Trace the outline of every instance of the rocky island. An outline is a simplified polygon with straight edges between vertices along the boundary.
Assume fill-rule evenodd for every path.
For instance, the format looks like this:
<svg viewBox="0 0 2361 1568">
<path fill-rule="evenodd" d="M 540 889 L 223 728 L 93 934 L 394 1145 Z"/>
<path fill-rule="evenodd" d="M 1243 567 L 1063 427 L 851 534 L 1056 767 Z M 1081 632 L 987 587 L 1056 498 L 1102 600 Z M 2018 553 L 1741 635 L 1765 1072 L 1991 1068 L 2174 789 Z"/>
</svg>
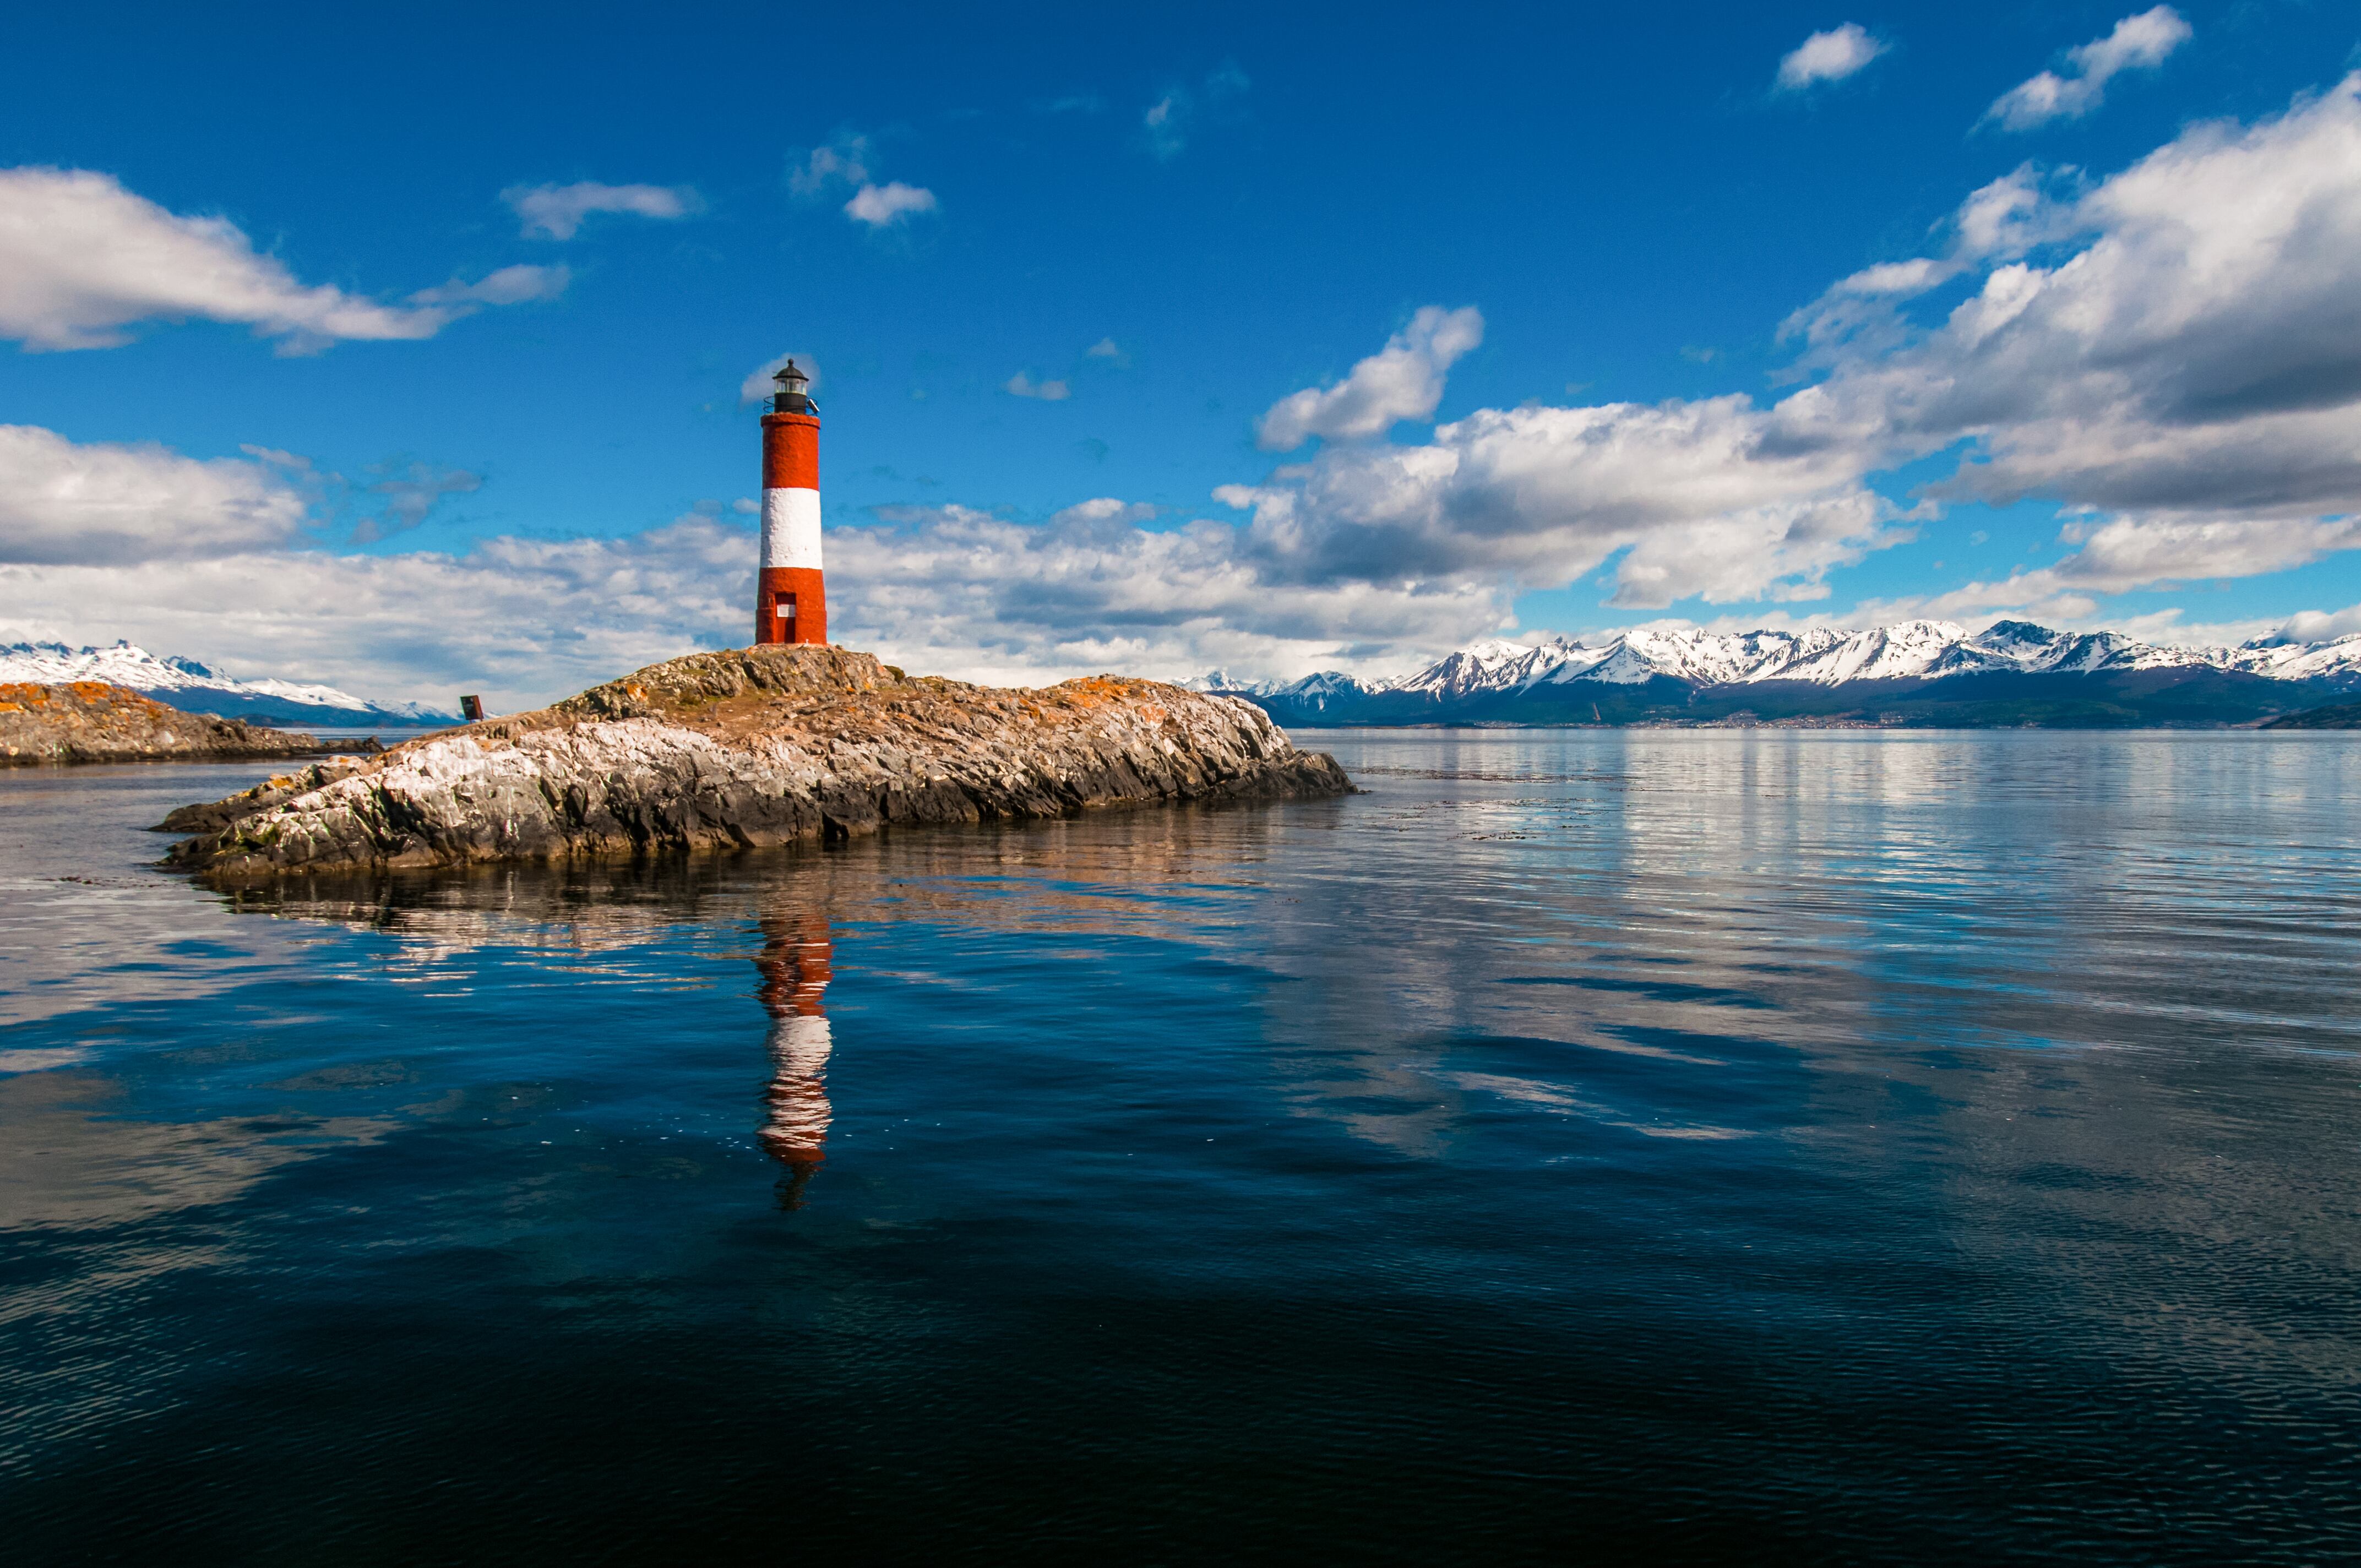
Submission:
<svg viewBox="0 0 2361 1568">
<path fill-rule="evenodd" d="M 1097 808 L 1169 802 L 1329 796 L 1355 789 L 1331 756 L 1302 752 L 1253 704 L 1154 682 L 1102 675 L 1040 689 L 1000 689 L 905 674 L 872 656 L 821 644 L 774 644 L 675 658 L 541 709 L 422 737 L 366 760 L 318 765 L 217 803 L 176 811 L 162 827 L 199 835 L 172 847 L 169 863 L 217 877 L 607 854 L 647 850 L 753 847 L 869 834 L 887 826 L 1053 817 Z"/>
<path fill-rule="evenodd" d="M 156 759 L 220 759 L 287 756 L 349 748 L 324 743 L 308 735 L 174 709 L 124 686 L 95 681 L 73 681 L 59 684 L 0 683 L 0 764 L 120 762 Z"/>
</svg>

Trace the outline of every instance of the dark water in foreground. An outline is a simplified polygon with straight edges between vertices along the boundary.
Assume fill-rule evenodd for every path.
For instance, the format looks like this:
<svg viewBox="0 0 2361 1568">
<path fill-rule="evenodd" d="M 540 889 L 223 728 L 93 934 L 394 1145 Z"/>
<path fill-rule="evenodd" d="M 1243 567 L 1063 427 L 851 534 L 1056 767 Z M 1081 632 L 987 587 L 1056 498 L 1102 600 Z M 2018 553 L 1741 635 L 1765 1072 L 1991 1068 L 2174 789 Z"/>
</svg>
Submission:
<svg viewBox="0 0 2361 1568">
<path fill-rule="evenodd" d="M 165 806 L 242 785 L 257 768 L 0 772 L 0 1534 L 10 1560 L 247 1563 L 1744 1559 L 2296 1561 L 2361 1555 L 2361 858 L 2348 827 L 2361 741 L 2336 735 L 1345 734 L 1323 739 L 1373 794 L 1345 802 L 1092 819 L 1021 830 L 921 833 L 823 853 L 314 886 L 243 906 L 144 869 Z"/>
</svg>

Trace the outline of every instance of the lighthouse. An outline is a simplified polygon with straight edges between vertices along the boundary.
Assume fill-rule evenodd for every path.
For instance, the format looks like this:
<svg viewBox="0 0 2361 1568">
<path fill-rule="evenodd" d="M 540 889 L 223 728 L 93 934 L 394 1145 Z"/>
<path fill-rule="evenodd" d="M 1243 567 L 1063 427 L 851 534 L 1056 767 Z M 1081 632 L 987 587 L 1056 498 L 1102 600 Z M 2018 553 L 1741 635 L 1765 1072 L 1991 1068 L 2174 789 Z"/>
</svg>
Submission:
<svg viewBox="0 0 2361 1568">
<path fill-rule="evenodd" d="M 810 379 L 790 360 L 774 377 L 779 387 L 763 421 L 762 542 L 755 610 L 754 644 L 827 643 L 827 629 L 818 471 L 818 418 L 807 390 Z"/>
</svg>

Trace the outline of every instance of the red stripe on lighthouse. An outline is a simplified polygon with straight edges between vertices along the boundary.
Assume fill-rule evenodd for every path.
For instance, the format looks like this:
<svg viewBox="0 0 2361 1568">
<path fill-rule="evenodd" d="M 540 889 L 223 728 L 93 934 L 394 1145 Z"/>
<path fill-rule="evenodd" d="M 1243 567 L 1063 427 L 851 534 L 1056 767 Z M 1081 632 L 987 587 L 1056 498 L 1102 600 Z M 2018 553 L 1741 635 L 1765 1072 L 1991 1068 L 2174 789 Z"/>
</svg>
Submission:
<svg viewBox="0 0 2361 1568">
<path fill-rule="evenodd" d="M 766 415 L 764 428 L 763 488 L 818 489 L 818 421 L 811 415 Z"/>
</svg>

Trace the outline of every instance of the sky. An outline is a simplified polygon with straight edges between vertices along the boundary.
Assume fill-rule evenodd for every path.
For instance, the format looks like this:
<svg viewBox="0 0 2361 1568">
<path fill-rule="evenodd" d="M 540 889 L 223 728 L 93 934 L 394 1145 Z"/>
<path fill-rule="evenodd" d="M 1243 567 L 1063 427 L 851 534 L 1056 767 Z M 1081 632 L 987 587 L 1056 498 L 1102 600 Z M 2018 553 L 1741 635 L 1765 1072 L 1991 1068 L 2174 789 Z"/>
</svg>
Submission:
<svg viewBox="0 0 2361 1568">
<path fill-rule="evenodd" d="M 762 375 L 790 352 L 817 377 L 831 636 L 917 671 L 1028 684 L 1079 673 L 1394 675 L 1481 636 L 1603 638 L 1626 626 L 1783 627 L 2017 618 L 2188 643 L 2361 633 L 2361 12 L 2299 0 L 2137 6 L 1546 6 L 465 7 L 55 7 L 13 18 L 0 85 L 0 641 L 132 641 L 237 674 L 327 681 L 365 696 L 522 706 L 751 631 Z"/>
</svg>

